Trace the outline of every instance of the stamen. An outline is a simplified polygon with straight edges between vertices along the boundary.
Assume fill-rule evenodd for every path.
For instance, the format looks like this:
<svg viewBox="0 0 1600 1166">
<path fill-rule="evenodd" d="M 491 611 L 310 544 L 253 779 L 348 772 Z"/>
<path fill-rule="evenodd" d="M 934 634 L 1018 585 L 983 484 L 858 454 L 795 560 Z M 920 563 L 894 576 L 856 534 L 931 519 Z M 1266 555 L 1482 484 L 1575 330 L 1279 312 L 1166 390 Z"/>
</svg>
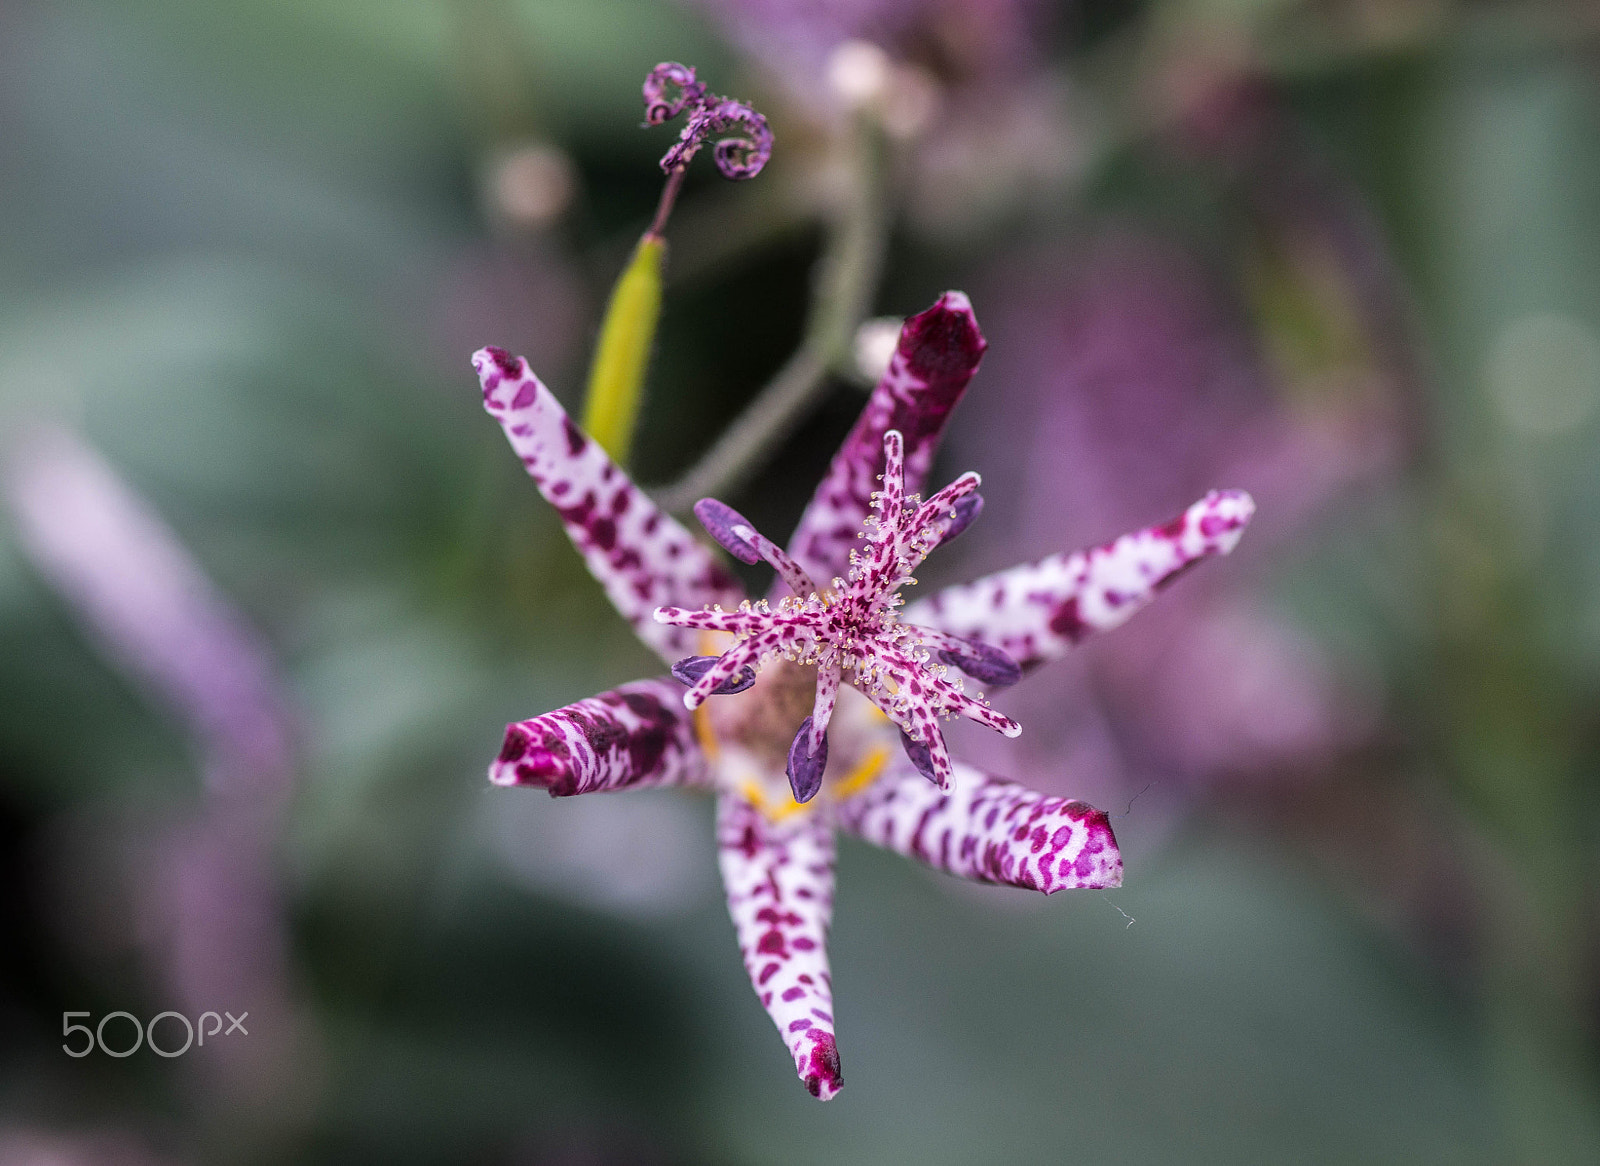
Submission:
<svg viewBox="0 0 1600 1166">
<path fill-rule="evenodd" d="M 720 659 L 716 656 L 691 656 L 678 661 L 670 667 L 672 676 L 685 686 L 692 688 Z M 756 671 L 746 665 L 742 671 L 712 690 L 712 695 L 728 695 L 740 693 L 750 688 L 756 682 Z"/>
<path fill-rule="evenodd" d="M 1021 668 L 1012 657 L 1002 650 L 976 640 L 960 640 L 951 636 L 939 650 L 938 655 L 945 663 L 959 668 L 980 683 L 993 687 L 1006 687 L 1017 683 L 1021 677 Z"/>
<path fill-rule="evenodd" d="M 766 561 L 776 569 L 780 576 L 797 596 L 804 597 L 813 594 L 817 589 L 807 573 L 784 550 L 756 531 L 747 522 L 740 520 L 732 525 L 730 533 L 746 545 L 750 546 Z"/>
<path fill-rule="evenodd" d="M 818 669 L 813 712 L 811 722 L 809 751 L 814 752 L 825 743 L 826 733 L 835 705 L 842 674 L 840 667 L 836 663 Z"/>
<path fill-rule="evenodd" d="M 938 785 L 938 780 L 931 757 L 931 751 L 928 746 L 916 740 L 902 730 L 900 736 L 903 749 L 914 766 L 923 776 Z"/>
<path fill-rule="evenodd" d="M 751 527 L 746 519 L 727 505 L 713 498 L 703 498 L 694 505 L 693 510 L 697 518 L 709 534 L 726 550 L 738 560 L 752 565 L 762 560 L 755 547 L 732 532 L 735 526 Z M 741 609 L 748 609 L 747 601 L 741 605 Z"/>
<path fill-rule="evenodd" d="M 828 754 L 828 745 L 826 735 L 821 739 L 820 746 L 815 752 L 810 752 L 813 718 L 809 716 L 803 720 L 788 753 L 786 771 L 795 800 L 802 804 L 810 801 L 820 789 Z"/>
<path fill-rule="evenodd" d="M 982 512 L 984 505 L 984 500 L 981 494 L 974 492 L 957 501 L 953 507 L 954 515 L 949 522 L 938 545 L 947 544 L 961 534 Z"/>
</svg>

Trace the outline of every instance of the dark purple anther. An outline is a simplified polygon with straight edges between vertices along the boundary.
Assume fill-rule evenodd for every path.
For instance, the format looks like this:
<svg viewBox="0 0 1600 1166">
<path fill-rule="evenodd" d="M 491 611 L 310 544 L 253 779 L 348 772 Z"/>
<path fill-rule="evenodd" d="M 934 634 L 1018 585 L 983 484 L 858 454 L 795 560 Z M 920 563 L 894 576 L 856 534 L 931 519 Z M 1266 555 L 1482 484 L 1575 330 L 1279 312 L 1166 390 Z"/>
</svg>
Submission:
<svg viewBox="0 0 1600 1166">
<path fill-rule="evenodd" d="M 828 754 L 828 740 L 824 735 L 815 754 L 808 753 L 813 717 L 807 716 L 802 723 L 789 750 L 786 769 L 795 801 L 803 804 L 811 800 L 819 791 L 826 766 Z"/>
<path fill-rule="evenodd" d="M 737 559 L 748 564 L 758 563 L 761 557 L 755 548 L 733 533 L 732 527 L 739 524 L 754 529 L 744 517 L 730 507 L 712 498 L 703 498 L 693 506 L 695 515 L 710 535 L 726 550 Z"/>
<path fill-rule="evenodd" d="M 955 516 L 950 522 L 941 538 L 941 545 L 949 543 L 959 535 L 981 514 L 984 504 L 983 496 L 975 491 L 959 499 L 952 508 Z"/>
<path fill-rule="evenodd" d="M 939 658 L 947 664 L 957 667 L 981 683 L 994 687 L 1005 687 L 1017 683 L 1021 677 L 1021 668 L 1011 656 L 1002 650 L 976 640 L 964 640 L 962 650 L 947 649 L 939 651 Z"/>
<path fill-rule="evenodd" d="M 691 656 L 678 661 L 670 667 L 672 676 L 687 687 L 691 687 L 715 665 L 719 658 L 715 656 Z M 756 682 L 756 672 L 751 666 L 745 666 L 739 673 L 712 690 L 712 695 L 726 695 L 744 692 Z"/>
<path fill-rule="evenodd" d="M 938 779 L 933 764 L 929 747 L 917 741 L 902 730 L 900 736 L 904 751 L 915 767 L 923 776 L 938 785 Z"/>
</svg>

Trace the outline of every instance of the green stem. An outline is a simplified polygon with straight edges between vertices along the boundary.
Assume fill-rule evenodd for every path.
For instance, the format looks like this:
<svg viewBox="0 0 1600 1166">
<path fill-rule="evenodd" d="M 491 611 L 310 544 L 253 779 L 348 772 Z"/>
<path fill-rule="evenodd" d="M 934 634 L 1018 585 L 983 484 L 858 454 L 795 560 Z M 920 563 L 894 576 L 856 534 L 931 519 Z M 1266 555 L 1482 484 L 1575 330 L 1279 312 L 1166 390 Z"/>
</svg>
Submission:
<svg viewBox="0 0 1600 1166">
<path fill-rule="evenodd" d="M 728 494 L 758 468 L 820 397 L 830 372 L 838 370 L 848 358 L 854 334 L 870 307 L 881 272 L 887 232 L 885 146 L 880 128 L 865 114 L 857 119 L 853 131 L 853 188 L 841 214 L 830 224 L 826 246 L 818 265 L 816 283 L 805 333 L 796 351 L 749 406 L 680 480 L 657 493 L 658 500 L 667 510 L 686 513 L 700 497 Z"/>
</svg>

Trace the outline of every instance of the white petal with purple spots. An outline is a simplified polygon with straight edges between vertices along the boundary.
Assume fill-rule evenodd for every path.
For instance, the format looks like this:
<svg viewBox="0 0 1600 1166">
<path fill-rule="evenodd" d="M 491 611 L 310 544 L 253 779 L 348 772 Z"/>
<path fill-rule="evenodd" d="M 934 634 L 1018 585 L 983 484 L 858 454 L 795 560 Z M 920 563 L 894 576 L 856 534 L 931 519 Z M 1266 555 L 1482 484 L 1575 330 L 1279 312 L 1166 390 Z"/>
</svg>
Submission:
<svg viewBox="0 0 1600 1166">
<path fill-rule="evenodd" d="M 1090 634 L 1115 628 L 1145 606 L 1183 571 L 1206 557 L 1227 554 L 1236 546 L 1255 509 L 1252 498 L 1241 490 L 1218 490 L 1208 494 L 1170 522 L 1125 535 L 1111 543 L 1070 554 L 1059 554 L 942 591 L 907 608 L 904 619 L 963 637 L 971 637 L 1003 650 L 1025 669 L 1061 655 Z"/>
<path fill-rule="evenodd" d="M 835 811 L 838 826 L 852 834 L 946 872 L 979 882 L 1000 883 L 1050 893 L 1065 889 L 1094 889 L 1120 886 L 1123 863 L 1107 814 L 1082 802 L 1040 793 L 958 763 L 952 789 L 940 791 L 907 766 L 889 774 L 862 793 L 839 803 Z"/>
<path fill-rule="evenodd" d="M 665 603 L 696 607 L 718 602 L 737 603 L 744 592 L 709 551 L 652 501 L 571 419 L 523 360 L 496 348 L 484 348 L 472 358 L 483 387 L 485 407 L 501 424 L 512 446 L 543 495 L 556 508 L 571 539 L 614 606 L 632 626 L 636 634 L 670 664 L 694 651 L 694 637 L 654 622 L 650 614 Z"/>
<path fill-rule="evenodd" d="M 732 920 L 750 981 L 793 1055 L 799 1077 L 814 1096 L 828 1101 L 843 1083 L 835 1040 L 831 983 L 826 945 L 832 910 L 835 850 L 832 830 L 821 814 L 805 813 L 775 824 L 737 794 L 724 794 L 718 803 L 718 853 Z"/>
<path fill-rule="evenodd" d="M 676 680 L 654 679 L 635 682 L 507 727 L 502 750 L 489 770 L 490 781 L 500 785 L 528 785 L 546 789 L 555 797 L 635 787 L 670 785 L 704 785 L 707 781 L 707 766 L 690 717 L 683 709 L 680 684 Z"/>
<path fill-rule="evenodd" d="M 945 293 L 931 308 L 905 321 L 896 351 L 861 415 L 831 463 L 789 542 L 792 555 L 812 577 L 823 581 L 846 570 L 850 549 L 856 546 L 884 465 L 883 437 L 892 428 L 905 436 L 905 490 L 917 493 L 928 473 L 947 420 L 977 369 L 986 345 L 966 295 L 954 291 Z"/>
</svg>

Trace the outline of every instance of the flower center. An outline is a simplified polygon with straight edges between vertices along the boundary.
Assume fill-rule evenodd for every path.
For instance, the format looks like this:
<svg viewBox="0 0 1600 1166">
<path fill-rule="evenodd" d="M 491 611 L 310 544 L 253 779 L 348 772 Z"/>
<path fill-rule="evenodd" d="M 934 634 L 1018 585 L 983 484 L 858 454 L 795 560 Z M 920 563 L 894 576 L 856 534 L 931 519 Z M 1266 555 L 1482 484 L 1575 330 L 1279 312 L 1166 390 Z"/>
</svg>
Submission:
<svg viewBox="0 0 1600 1166">
<path fill-rule="evenodd" d="M 819 589 L 804 569 L 726 504 L 703 498 L 694 509 L 706 529 L 727 551 L 749 564 L 766 559 L 793 594 L 772 607 L 766 600 L 742 602 L 737 611 L 659 608 L 655 620 L 677 626 L 732 634 L 737 642 L 718 657 L 692 657 L 676 663 L 673 674 L 690 687 L 684 703 L 693 710 L 711 696 L 743 693 L 757 683 L 757 673 L 778 661 L 814 672 L 814 699 L 788 749 L 784 766 L 795 800 L 805 803 L 819 791 L 829 767 L 828 731 L 845 681 L 899 726 L 906 752 L 918 769 L 944 789 L 953 773 L 938 722 L 945 717 L 966 716 L 1013 737 L 1021 731 L 1016 723 L 963 692 L 960 678 L 946 676 L 949 663 L 986 682 L 1012 683 L 1020 673 L 1015 662 L 995 648 L 898 621 L 899 588 L 916 582 L 911 574 L 933 548 L 961 531 L 980 510 L 977 474 L 966 474 L 925 501 L 904 495 L 904 435 L 892 429 L 884 433 L 883 489 L 871 495 L 872 513 L 864 519 L 866 545 L 850 551 L 848 580 L 835 578 L 830 589 Z M 804 703 L 796 696 L 785 711 Z"/>
<path fill-rule="evenodd" d="M 719 788 L 740 793 L 772 820 L 779 820 L 814 805 L 857 794 L 875 780 L 891 755 L 895 735 L 884 715 L 869 701 L 855 692 L 841 691 L 830 734 L 831 745 L 819 798 L 803 804 L 796 801 L 783 770 L 795 727 L 812 709 L 816 682 L 816 667 L 779 659 L 763 669 L 754 685 L 736 698 L 709 701 L 696 710 L 696 723 Z"/>
</svg>

